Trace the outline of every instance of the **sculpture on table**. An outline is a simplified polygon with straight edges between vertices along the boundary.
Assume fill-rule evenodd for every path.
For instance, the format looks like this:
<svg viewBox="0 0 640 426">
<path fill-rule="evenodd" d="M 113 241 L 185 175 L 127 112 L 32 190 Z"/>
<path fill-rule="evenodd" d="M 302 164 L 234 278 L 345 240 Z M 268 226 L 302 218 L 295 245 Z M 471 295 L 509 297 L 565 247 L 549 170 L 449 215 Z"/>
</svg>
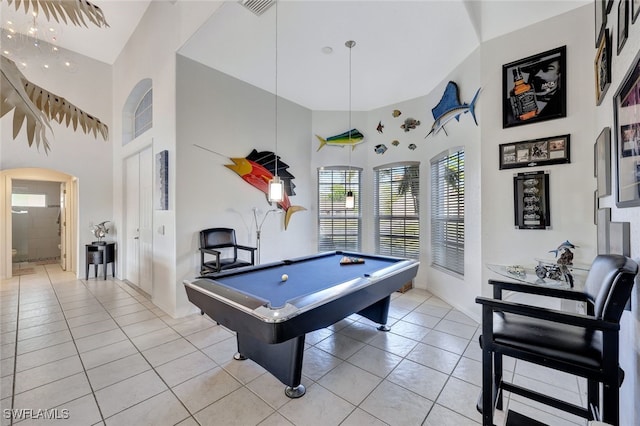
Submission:
<svg viewBox="0 0 640 426">
<path fill-rule="evenodd" d="M 542 279 L 547 278 L 559 281 L 566 281 L 572 288 L 574 280 L 571 270 L 571 266 L 573 266 L 573 252 L 570 250 L 578 247 L 566 240 L 555 249 L 548 252 L 554 253 L 557 258 L 559 254 L 560 256 L 555 264 L 551 262 L 540 260 L 535 269 L 537 276 Z"/>
<path fill-rule="evenodd" d="M 108 234 L 109 230 L 109 229 L 106 224 L 110 222 L 108 221 L 104 221 L 100 223 L 91 227 L 92 232 L 94 236 L 98 239 L 97 243 L 99 244 L 103 244 L 102 239 Z"/>
</svg>

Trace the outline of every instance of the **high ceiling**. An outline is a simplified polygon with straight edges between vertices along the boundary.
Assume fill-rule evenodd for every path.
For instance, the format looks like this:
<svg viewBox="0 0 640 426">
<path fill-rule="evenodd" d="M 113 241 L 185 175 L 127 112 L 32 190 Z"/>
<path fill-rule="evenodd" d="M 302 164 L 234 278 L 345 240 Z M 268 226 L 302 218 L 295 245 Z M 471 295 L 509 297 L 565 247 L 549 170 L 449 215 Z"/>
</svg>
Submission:
<svg viewBox="0 0 640 426">
<path fill-rule="evenodd" d="M 254 15 L 234 0 L 224 2 L 208 21 L 180 50 L 181 54 L 271 92 L 277 88 L 278 95 L 314 110 L 347 110 L 349 106 L 349 81 L 351 81 L 351 106 L 353 110 L 368 110 L 419 96 L 429 92 L 483 41 L 587 4 L 592 4 L 592 0 L 546 1 L 538 0 L 410 0 L 406 1 L 360 0 L 281 0 L 260 16 Z M 59 31 L 58 44 L 62 47 L 110 64 L 114 62 L 149 5 L 150 0 L 93 0 L 103 10 L 110 28 L 82 27 L 58 24 Z M 3 29 L 7 27 L 7 20 L 13 20 L 25 28 L 30 18 L 21 10 L 15 13 L 7 4 L 7 0 L 1 0 Z M 351 52 L 351 80 L 349 76 L 349 49 L 344 45 L 347 40 L 356 40 L 356 45 Z M 192 0 L 151 0 L 185 3 Z M 331 48 L 332 53 L 324 53 L 322 48 Z M 276 14 L 277 18 L 277 50 L 276 45 Z"/>
</svg>

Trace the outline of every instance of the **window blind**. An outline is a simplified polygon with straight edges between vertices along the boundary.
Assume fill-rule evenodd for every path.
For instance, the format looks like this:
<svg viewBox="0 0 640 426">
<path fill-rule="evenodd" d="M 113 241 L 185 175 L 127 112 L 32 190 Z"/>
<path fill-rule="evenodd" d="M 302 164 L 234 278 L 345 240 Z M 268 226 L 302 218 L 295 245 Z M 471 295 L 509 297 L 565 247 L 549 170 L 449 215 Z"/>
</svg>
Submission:
<svg viewBox="0 0 640 426">
<path fill-rule="evenodd" d="M 419 259 L 420 250 L 419 235 L 420 231 L 419 218 L 419 162 L 406 162 L 381 166 L 374 169 L 374 181 L 375 189 L 374 208 L 376 232 L 376 249 L 378 254 Z"/>
<path fill-rule="evenodd" d="M 431 160 L 431 238 L 432 264 L 441 267 L 459 274 L 464 275 L 464 236 L 465 232 L 464 217 L 465 210 L 464 201 L 465 184 L 464 165 L 464 149 L 458 149 L 443 153 Z"/>
<path fill-rule="evenodd" d="M 361 247 L 360 231 L 361 227 L 360 201 L 361 197 L 361 169 L 350 167 L 338 166 L 334 167 L 325 167 L 318 169 L 318 251 L 339 250 L 360 251 Z M 355 206 L 352 210 L 345 208 L 346 192 L 353 191 L 355 198 Z"/>
</svg>

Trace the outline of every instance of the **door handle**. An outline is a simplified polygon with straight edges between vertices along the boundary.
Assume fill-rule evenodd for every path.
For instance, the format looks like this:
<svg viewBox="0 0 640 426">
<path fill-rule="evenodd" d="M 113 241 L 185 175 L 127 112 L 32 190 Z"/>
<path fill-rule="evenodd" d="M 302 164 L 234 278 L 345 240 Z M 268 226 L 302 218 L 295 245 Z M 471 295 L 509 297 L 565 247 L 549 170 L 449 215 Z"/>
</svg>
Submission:
<svg viewBox="0 0 640 426">
<path fill-rule="evenodd" d="M 133 238 L 135 239 L 139 239 L 139 237 L 137 236 L 135 237 Z"/>
</svg>

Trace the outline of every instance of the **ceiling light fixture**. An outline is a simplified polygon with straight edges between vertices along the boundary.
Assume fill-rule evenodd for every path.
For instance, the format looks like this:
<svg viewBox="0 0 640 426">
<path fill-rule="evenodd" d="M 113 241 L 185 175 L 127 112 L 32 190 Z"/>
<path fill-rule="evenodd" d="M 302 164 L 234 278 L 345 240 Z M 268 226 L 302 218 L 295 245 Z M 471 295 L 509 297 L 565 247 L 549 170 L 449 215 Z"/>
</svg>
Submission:
<svg viewBox="0 0 640 426">
<path fill-rule="evenodd" d="M 352 128 L 351 118 L 352 110 L 351 104 L 352 92 L 352 65 L 351 56 L 352 48 L 356 45 L 356 41 L 350 40 L 345 42 L 345 46 L 349 49 L 349 127 L 348 125 L 349 131 L 349 164 L 347 180 L 347 184 L 350 185 L 351 169 L 351 153 L 354 147 L 351 142 Z M 353 192 L 349 188 L 346 194 L 345 203 L 345 208 L 349 209 L 353 209 L 355 206 L 355 197 Z"/>
<path fill-rule="evenodd" d="M 278 175 L 278 93 L 278 16 L 278 1 L 276 0 L 275 3 L 275 152 L 274 177 L 269 181 L 268 190 L 268 198 L 270 202 L 281 202 L 284 198 L 284 186 Z"/>
</svg>

